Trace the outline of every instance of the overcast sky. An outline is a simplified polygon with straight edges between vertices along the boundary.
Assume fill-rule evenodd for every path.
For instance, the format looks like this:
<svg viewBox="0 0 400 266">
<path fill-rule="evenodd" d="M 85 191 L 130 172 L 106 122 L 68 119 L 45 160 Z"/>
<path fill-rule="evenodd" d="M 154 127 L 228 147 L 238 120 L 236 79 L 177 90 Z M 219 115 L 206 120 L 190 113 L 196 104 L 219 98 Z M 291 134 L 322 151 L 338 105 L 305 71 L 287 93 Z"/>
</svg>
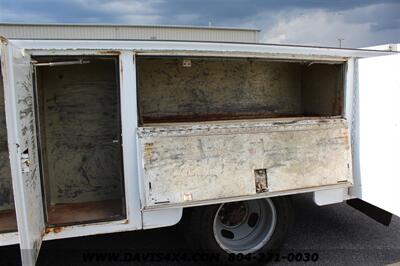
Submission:
<svg viewBox="0 0 400 266">
<path fill-rule="evenodd" d="M 400 42 L 400 0 L 382 0 L 378 1 L 366 0 L 255 0 L 251 1 L 239 0 L 201 0 L 197 1 L 183 0 L 86 0 L 0 0 L 0 22 L 46 23 L 102 23 L 187 25 L 208 26 L 210 21 L 213 26 L 234 27 L 247 27 L 258 28 L 262 30 L 261 37 L 262 42 L 277 43 L 338 46 L 338 38 L 344 38 L 343 47 L 363 47 L 378 44 Z"/>
</svg>

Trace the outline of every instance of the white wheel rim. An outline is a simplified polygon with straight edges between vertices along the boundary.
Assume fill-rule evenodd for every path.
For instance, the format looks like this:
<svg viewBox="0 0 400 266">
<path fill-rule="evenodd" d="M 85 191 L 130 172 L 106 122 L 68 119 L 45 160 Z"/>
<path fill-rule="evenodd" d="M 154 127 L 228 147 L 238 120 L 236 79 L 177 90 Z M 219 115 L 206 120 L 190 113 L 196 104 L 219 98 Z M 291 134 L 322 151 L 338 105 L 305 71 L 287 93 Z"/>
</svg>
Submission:
<svg viewBox="0 0 400 266">
<path fill-rule="evenodd" d="M 260 199 L 258 200 L 253 200 L 240 202 L 226 203 L 221 205 L 218 209 L 214 218 L 213 227 L 213 231 L 216 241 L 220 247 L 229 253 L 240 253 L 244 254 L 253 253 L 257 251 L 267 244 L 275 230 L 277 217 L 275 207 L 271 199 Z"/>
</svg>

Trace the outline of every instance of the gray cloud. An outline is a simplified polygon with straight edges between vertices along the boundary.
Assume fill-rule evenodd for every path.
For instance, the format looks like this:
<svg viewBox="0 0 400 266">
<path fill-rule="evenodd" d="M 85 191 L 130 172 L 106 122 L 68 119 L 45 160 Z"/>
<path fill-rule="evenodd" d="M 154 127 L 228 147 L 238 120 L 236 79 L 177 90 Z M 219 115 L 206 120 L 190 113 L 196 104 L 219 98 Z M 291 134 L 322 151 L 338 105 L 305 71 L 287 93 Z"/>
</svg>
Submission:
<svg viewBox="0 0 400 266">
<path fill-rule="evenodd" d="M 380 3 L 399 3 L 395 0 L 372 1 L 374 0 L 338 0 L 334 1 L 314 0 L 307 0 L 303 1 L 295 0 L 255 0 L 251 1 L 241 0 L 222 0 L 216 1 L 210 0 L 196 1 L 174 0 L 168 0 L 170 1 L 160 2 L 159 5 L 164 15 L 174 15 L 178 13 L 195 13 L 200 14 L 205 18 L 214 19 L 222 22 L 233 17 L 244 19 L 252 16 L 258 13 L 268 11 L 280 11 L 286 9 L 322 9 L 330 11 L 340 11 L 352 9 L 356 7 L 360 7 Z"/>
<path fill-rule="evenodd" d="M 378 5 L 371 5 L 338 12 L 325 10 L 321 9 L 293 10 L 289 12 L 278 12 L 275 14 L 269 14 L 272 18 L 265 14 L 260 14 L 255 19 L 259 23 L 263 23 L 263 18 L 269 17 L 264 25 L 272 25 L 264 31 L 263 40 L 267 42 L 291 44 L 300 44 L 315 45 L 334 46 L 338 45 L 338 38 L 344 38 L 343 46 L 348 47 L 364 47 L 378 44 L 400 42 L 400 27 L 384 27 L 380 30 L 377 30 L 374 23 L 363 18 L 355 19 L 354 15 L 361 14 L 367 14 L 374 15 L 377 11 L 379 14 L 383 10 L 394 9 L 393 4 L 380 4 Z M 272 19 L 273 23 L 269 24 Z M 352 20 L 351 24 L 348 20 Z"/>
</svg>

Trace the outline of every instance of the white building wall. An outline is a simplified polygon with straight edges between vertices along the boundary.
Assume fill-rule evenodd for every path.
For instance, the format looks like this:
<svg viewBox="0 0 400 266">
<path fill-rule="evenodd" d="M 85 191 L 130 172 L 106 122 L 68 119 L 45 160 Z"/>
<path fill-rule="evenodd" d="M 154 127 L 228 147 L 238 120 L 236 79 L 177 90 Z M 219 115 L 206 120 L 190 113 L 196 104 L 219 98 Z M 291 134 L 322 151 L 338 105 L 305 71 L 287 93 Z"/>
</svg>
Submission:
<svg viewBox="0 0 400 266">
<path fill-rule="evenodd" d="M 0 24 L 0 36 L 12 39 L 92 39 L 115 40 L 129 39 L 146 40 L 152 39 L 163 40 L 209 41 L 232 42 L 238 42 L 255 43 L 259 42 L 259 30 L 255 29 L 226 28 L 212 27 L 176 26 L 165 26 L 157 25 L 153 26 L 139 25 L 132 26 L 124 25 L 97 25 L 65 24 Z"/>
</svg>

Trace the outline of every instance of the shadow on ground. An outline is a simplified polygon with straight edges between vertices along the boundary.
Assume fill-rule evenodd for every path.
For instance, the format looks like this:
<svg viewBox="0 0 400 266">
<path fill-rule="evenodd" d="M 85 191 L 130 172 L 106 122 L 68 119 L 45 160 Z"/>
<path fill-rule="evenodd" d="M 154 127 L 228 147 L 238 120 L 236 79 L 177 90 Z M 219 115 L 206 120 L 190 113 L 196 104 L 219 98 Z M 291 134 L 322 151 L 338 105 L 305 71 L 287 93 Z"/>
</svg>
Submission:
<svg viewBox="0 0 400 266">
<path fill-rule="evenodd" d="M 280 254 L 281 258 L 270 264 L 277 265 L 309 265 L 384 265 L 400 261 L 400 218 L 395 216 L 389 228 L 379 224 L 353 209 L 345 204 L 339 204 L 323 207 L 319 207 L 314 204 L 310 195 L 295 195 L 294 200 L 296 215 L 295 225 Z M 186 252 L 186 245 L 184 241 L 182 224 L 176 226 L 159 229 L 103 235 L 43 242 L 38 262 L 38 266 L 57 265 L 178 265 L 187 265 L 194 264 L 175 260 L 185 260 L 194 254 Z M 18 246 L 0 248 L 0 265 L 18 265 L 19 257 Z M 287 256 L 292 253 L 299 254 L 313 253 L 318 254 L 318 262 L 289 262 Z M 164 258 L 159 261 L 160 255 Z M 198 261 L 203 259 L 197 256 Z M 202 265 L 206 265 L 203 261 Z"/>
</svg>

